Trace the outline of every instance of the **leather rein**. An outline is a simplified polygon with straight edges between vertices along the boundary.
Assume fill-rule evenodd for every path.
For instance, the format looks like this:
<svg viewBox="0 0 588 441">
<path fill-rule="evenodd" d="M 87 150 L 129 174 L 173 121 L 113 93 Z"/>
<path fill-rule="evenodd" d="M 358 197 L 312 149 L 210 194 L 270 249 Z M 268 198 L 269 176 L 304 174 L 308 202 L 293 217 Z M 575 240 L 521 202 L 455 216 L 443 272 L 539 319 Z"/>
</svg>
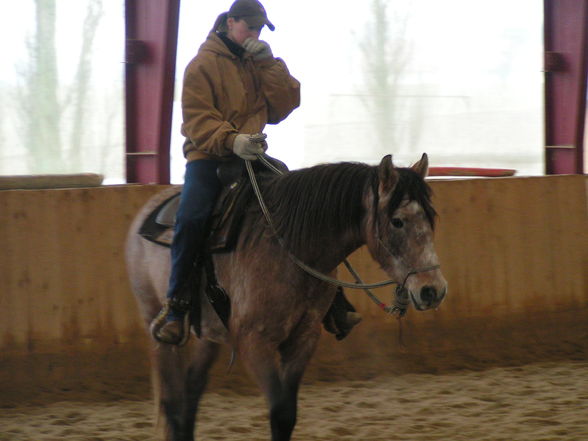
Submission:
<svg viewBox="0 0 588 441">
<path fill-rule="evenodd" d="M 408 279 L 412 275 L 437 269 L 441 266 L 439 265 L 434 265 L 414 270 L 408 272 L 402 283 L 390 279 L 375 283 L 367 284 L 363 282 L 361 278 L 348 261 L 344 258 L 343 262 L 347 269 L 356 281 L 355 283 L 345 282 L 339 280 L 328 276 L 310 267 L 296 257 L 287 249 L 286 245 L 274 226 L 271 215 L 265 203 L 262 195 L 250 160 L 244 160 L 249 177 L 260 207 L 269 226 L 280 245 L 286 252 L 291 261 L 308 274 L 318 279 L 336 286 L 353 289 L 362 289 L 368 295 L 370 299 L 384 311 L 390 314 L 397 314 L 400 319 L 406 312 L 410 303 L 408 291 L 405 286 Z M 371 292 L 371 289 L 386 286 L 396 284 L 395 297 L 392 305 L 388 305 L 381 301 L 376 295 Z M 274 173 L 280 175 L 285 173 L 278 169 L 266 159 L 264 155 L 258 154 L 257 156 L 258 160 Z M 378 239 L 387 253 L 390 253 L 378 235 Z"/>
</svg>

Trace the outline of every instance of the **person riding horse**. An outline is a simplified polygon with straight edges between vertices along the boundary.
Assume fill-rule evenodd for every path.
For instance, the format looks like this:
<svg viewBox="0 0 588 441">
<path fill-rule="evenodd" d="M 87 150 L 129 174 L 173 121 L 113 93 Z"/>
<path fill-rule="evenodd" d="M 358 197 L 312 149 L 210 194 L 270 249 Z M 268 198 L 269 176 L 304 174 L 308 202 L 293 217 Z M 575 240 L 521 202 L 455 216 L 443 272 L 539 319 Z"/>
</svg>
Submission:
<svg viewBox="0 0 588 441">
<path fill-rule="evenodd" d="M 256 0 L 236 0 L 228 11 L 219 15 L 209 35 L 185 70 L 182 95 L 182 133 L 186 138 L 182 149 L 187 162 L 171 250 L 172 265 L 167 294 L 167 304 L 152 324 L 152 335 L 160 342 L 174 344 L 184 341 L 189 329 L 186 303 L 180 300 L 190 297 L 183 295 L 197 260 L 203 251 L 207 230 L 207 224 L 221 188 L 216 172 L 219 164 L 236 156 L 253 161 L 268 148 L 265 135 L 261 135 L 266 124 L 278 124 L 300 105 L 300 84 L 289 72 L 284 60 L 274 57 L 269 44 L 259 39 L 262 28 L 266 26 L 272 31 L 276 28 L 270 21 L 262 4 Z M 343 303 L 343 309 L 337 308 L 342 329 L 348 331 L 362 319 L 352 308 Z M 338 302 L 347 302 L 340 293 Z"/>
</svg>

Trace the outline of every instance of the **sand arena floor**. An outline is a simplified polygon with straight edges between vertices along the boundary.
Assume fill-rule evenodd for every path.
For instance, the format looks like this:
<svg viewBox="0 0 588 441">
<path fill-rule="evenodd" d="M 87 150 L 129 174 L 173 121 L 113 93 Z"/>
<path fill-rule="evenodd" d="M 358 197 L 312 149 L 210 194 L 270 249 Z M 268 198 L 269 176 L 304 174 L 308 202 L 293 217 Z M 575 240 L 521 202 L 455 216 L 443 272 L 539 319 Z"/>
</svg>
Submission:
<svg viewBox="0 0 588 441">
<path fill-rule="evenodd" d="M 493 368 L 481 371 L 465 371 L 440 374 L 407 374 L 394 377 L 376 377 L 370 380 L 344 380 L 303 385 L 301 390 L 299 420 L 293 439 L 314 441 L 341 440 L 373 441 L 398 440 L 569 440 L 588 440 L 588 361 L 561 361 L 510 367 Z M 107 390 L 93 402 L 69 400 L 36 405 L 3 406 L 0 417 L 0 441 L 47 441 L 51 440 L 82 441 L 153 440 L 153 406 L 150 400 L 134 396 L 114 396 L 109 399 Z M 226 389 L 208 393 L 203 400 L 197 434 L 201 440 L 268 440 L 268 432 L 265 407 L 262 398 L 244 391 Z"/>
<path fill-rule="evenodd" d="M 487 440 L 494 441 L 588 440 L 588 326 L 584 316 L 574 316 L 578 321 L 566 333 L 554 334 L 550 329 L 515 341 L 511 329 L 500 336 L 494 331 L 496 345 L 424 354 L 408 351 L 385 355 L 375 353 L 361 334 L 341 343 L 346 360 L 318 356 L 311 363 L 300 390 L 298 423 L 294 433 L 293 441 Z M 53 356 L 28 357 L 16 360 L 0 359 L 0 441 L 139 441 L 155 439 L 155 418 L 146 353 L 121 349 L 105 354 L 87 354 L 83 357 Z M 226 373 L 226 352 L 213 372 L 208 391 L 202 401 L 197 430 L 197 440 L 267 441 L 269 437 L 265 403 L 250 380 L 237 365 L 232 372 Z M 362 345 L 371 355 L 358 351 Z M 480 335 L 489 333 L 484 328 Z M 389 345 L 397 342 L 387 339 Z"/>
</svg>

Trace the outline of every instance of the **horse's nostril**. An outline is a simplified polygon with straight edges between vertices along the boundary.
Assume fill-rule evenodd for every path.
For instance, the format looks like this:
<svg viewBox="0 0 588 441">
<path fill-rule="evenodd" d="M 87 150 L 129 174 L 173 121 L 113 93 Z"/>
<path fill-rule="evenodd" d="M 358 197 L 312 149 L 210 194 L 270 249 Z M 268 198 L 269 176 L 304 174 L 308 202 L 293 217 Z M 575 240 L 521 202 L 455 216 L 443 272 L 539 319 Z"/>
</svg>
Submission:
<svg viewBox="0 0 588 441">
<path fill-rule="evenodd" d="M 426 286 L 421 289 L 421 294 L 420 292 L 421 299 L 425 304 L 430 305 L 433 303 L 436 297 L 436 290 L 434 287 Z"/>
</svg>

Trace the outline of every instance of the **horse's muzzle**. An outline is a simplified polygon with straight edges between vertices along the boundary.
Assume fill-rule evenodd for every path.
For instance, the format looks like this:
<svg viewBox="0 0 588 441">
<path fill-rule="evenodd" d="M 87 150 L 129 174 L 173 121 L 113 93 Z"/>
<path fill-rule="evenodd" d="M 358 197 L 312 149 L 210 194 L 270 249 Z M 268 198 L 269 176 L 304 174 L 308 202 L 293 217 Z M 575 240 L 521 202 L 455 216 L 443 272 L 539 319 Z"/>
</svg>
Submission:
<svg viewBox="0 0 588 441">
<path fill-rule="evenodd" d="M 414 306 L 417 310 L 422 311 L 430 309 L 437 308 L 441 303 L 446 295 L 447 289 L 447 285 L 443 286 L 440 290 L 433 286 L 426 285 L 421 288 L 420 292 L 416 295 L 412 292 L 410 292 L 411 299 Z"/>
</svg>

